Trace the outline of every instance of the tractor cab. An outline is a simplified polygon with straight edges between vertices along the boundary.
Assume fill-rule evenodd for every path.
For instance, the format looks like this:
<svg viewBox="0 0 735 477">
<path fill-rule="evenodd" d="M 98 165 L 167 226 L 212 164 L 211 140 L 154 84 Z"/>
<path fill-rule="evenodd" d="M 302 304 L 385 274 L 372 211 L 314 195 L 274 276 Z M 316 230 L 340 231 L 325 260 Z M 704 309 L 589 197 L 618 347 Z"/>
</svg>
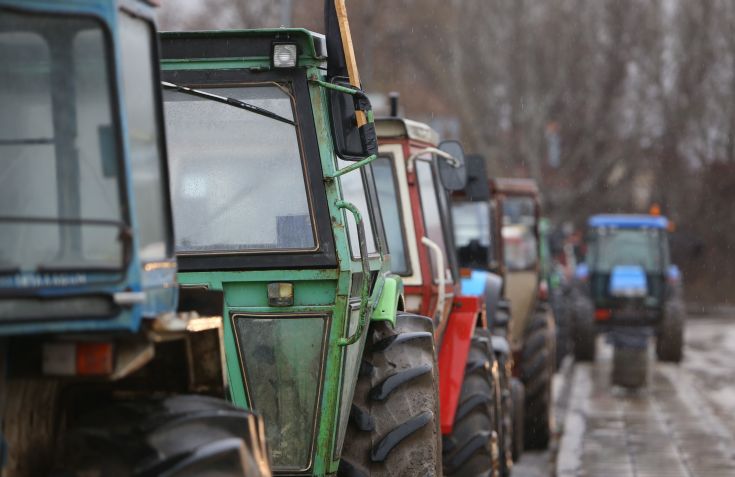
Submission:
<svg viewBox="0 0 735 477">
<path fill-rule="evenodd" d="M 392 270 L 403 278 L 407 311 L 433 317 L 439 338 L 452 308 L 453 299 L 460 294 L 459 285 L 460 280 L 451 225 L 450 205 L 445 185 L 464 173 L 464 163 L 455 165 L 454 160 L 463 160 L 461 148 L 457 158 L 443 151 L 441 147 L 456 143 L 439 143 L 438 134 L 426 125 L 411 120 L 390 118 L 376 120 L 380 149 L 379 158 L 372 164 L 385 221 L 392 260 Z M 460 186 L 464 183 L 460 177 Z"/>
<path fill-rule="evenodd" d="M 489 324 L 493 329 L 498 326 L 504 327 L 508 320 L 508 302 L 503 299 L 503 260 L 500 254 L 502 250 L 501 241 L 501 229 L 498 225 L 497 208 L 491 198 L 484 156 L 469 155 L 466 160 L 468 176 L 466 188 L 452 193 L 452 209 L 454 232 L 454 238 L 461 276 L 462 293 L 468 295 L 477 295 L 485 298 Z"/>
<path fill-rule="evenodd" d="M 161 37 L 163 81 L 180 283 L 184 289 L 206 288 L 224 291 L 226 364 L 232 402 L 263 414 L 275 472 L 323 475 L 368 459 L 369 452 L 351 455 L 361 447 L 343 448 L 350 420 L 350 412 L 361 412 L 358 373 L 363 359 L 381 326 L 396 324 L 397 311 L 404 306 L 401 278 L 390 274 L 390 258 L 373 169 L 365 166 L 376 158 L 377 148 L 369 102 L 364 93 L 341 79 L 328 77 L 329 61 L 325 36 L 302 29 L 164 33 Z M 399 452 L 386 453 L 401 442 L 395 440 L 364 465 L 394 465 Z M 357 431 L 387 432 L 385 423 L 376 417 L 376 427 Z M 425 414 L 412 429 L 419 433 L 430 420 Z M 379 352 L 396 352 L 404 346 L 400 342 Z M 356 127 L 358 114 L 367 117 L 367 126 Z M 404 257 L 392 250 L 399 265 Z"/>
<path fill-rule="evenodd" d="M 625 321 L 640 325 L 655 324 L 660 320 L 662 305 L 667 297 L 667 287 L 678 281 L 676 268 L 671 266 L 667 230 L 668 222 L 666 218 L 659 216 L 627 215 L 598 215 L 590 217 L 588 224 L 587 243 L 588 249 L 586 267 L 591 296 L 596 310 L 595 315 L 598 323 L 611 322 L 619 323 Z"/>
<path fill-rule="evenodd" d="M 109 0 L 48 5 L 46 1 L 0 1 L 0 59 L 2 63 L 0 95 L 3 106 L 0 116 L 0 147 L 4 173 L 0 177 L 0 335 L 80 331 L 131 331 L 137 329 L 143 317 L 155 317 L 176 309 L 175 273 L 161 106 L 156 63 L 157 47 L 152 8 L 142 1 L 125 1 L 119 9 Z"/>
<path fill-rule="evenodd" d="M 539 296 L 541 281 L 539 258 L 539 229 L 538 224 L 540 215 L 539 192 L 535 182 L 525 179 L 493 179 L 491 183 L 491 189 L 497 202 L 500 216 L 502 241 L 500 245 L 505 269 L 505 293 L 511 307 L 510 340 L 512 347 L 517 350 L 522 346 L 523 337 L 529 321 L 540 301 Z"/>
</svg>

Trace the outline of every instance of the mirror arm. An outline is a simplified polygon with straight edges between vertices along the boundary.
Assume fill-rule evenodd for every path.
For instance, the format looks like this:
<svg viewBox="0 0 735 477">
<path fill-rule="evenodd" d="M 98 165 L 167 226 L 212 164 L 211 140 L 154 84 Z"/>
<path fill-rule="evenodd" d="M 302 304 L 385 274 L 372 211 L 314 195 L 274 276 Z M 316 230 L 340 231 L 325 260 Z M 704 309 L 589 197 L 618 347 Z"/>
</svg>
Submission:
<svg viewBox="0 0 735 477">
<path fill-rule="evenodd" d="M 316 77 L 313 77 L 308 80 L 326 89 L 332 90 L 351 95 L 367 101 L 367 96 L 362 90 L 343 86 L 331 83 L 321 80 Z M 333 173 L 323 176 L 328 180 L 333 180 L 342 175 L 363 167 L 376 159 L 377 155 L 373 154 L 343 169 L 337 170 Z M 372 109 L 368 109 L 363 111 L 366 115 L 367 123 L 371 124 L 374 123 L 374 115 Z"/>
<path fill-rule="evenodd" d="M 446 282 L 444 256 L 440 246 L 425 236 L 421 240 L 422 244 L 428 247 L 431 252 L 435 255 L 439 272 L 439 276 L 437 278 L 438 289 L 437 308 L 440 318 L 443 313 L 446 299 Z"/>
<path fill-rule="evenodd" d="M 433 147 L 428 147 L 411 155 L 407 160 L 407 168 L 409 173 L 413 172 L 415 160 L 423 160 L 430 161 L 430 159 L 425 159 L 418 157 L 428 153 L 436 155 L 446 160 L 451 165 L 456 168 L 460 166 L 460 162 L 456 158 L 449 154 L 437 148 Z"/>
<path fill-rule="evenodd" d="M 367 249 L 367 245 L 363 219 L 359 211 L 355 205 L 347 201 L 341 200 L 337 200 L 334 205 L 339 209 L 347 209 L 353 216 L 357 227 L 359 246 L 361 256 L 362 272 L 363 276 L 362 281 L 358 325 L 354 334 L 338 340 L 338 346 L 347 346 L 356 343 L 361 337 L 367 325 L 367 314 L 369 297 L 370 273 Z"/>
<path fill-rule="evenodd" d="M 360 161 L 354 163 L 342 169 L 339 169 L 332 173 L 326 174 L 324 176 L 326 180 L 332 180 L 345 174 L 360 168 L 372 162 L 377 159 L 377 155 L 372 155 Z"/>
</svg>

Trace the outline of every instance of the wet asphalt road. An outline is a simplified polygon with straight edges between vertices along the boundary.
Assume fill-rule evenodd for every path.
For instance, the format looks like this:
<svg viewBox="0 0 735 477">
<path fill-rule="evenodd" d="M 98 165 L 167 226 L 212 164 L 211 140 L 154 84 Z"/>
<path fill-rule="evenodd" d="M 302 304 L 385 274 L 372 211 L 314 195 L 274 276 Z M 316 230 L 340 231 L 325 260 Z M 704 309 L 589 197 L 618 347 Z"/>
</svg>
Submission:
<svg viewBox="0 0 735 477">
<path fill-rule="evenodd" d="M 647 386 L 637 391 L 628 391 L 610 385 L 612 350 L 601 338 L 598 342 L 598 355 L 595 363 L 567 364 L 566 371 L 558 377 L 555 391 L 559 436 L 551 451 L 525 454 L 514 470 L 513 477 L 537 477 L 553 475 L 564 477 L 620 476 L 643 477 L 720 477 L 735 476 L 735 313 L 693 317 L 687 322 L 685 356 L 681 365 L 656 362 L 651 349 L 651 364 Z"/>
</svg>

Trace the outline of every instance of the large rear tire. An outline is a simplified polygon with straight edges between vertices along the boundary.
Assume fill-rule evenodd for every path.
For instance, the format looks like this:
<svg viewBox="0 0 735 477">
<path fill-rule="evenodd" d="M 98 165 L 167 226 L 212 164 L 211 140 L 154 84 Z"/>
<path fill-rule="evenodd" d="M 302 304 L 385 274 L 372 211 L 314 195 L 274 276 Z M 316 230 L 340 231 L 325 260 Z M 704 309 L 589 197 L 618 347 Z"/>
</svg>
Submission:
<svg viewBox="0 0 735 477">
<path fill-rule="evenodd" d="M 576 361 L 585 362 L 590 362 L 595 360 L 596 350 L 596 333 L 594 321 L 594 312 L 592 304 L 586 297 L 577 297 L 574 301 L 574 356 Z"/>
<path fill-rule="evenodd" d="M 109 477 L 137 475 L 178 476 L 269 477 L 271 474 L 266 446 L 262 439 L 264 434 L 262 421 L 252 413 L 236 407 L 220 399 L 195 395 L 181 395 L 162 399 L 135 400 L 116 402 L 85 415 L 75 422 L 62 442 L 59 459 L 64 476 L 102 475 Z"/>
<path fill-rule="evenodd" d="M 530 449 L 546 449 L 549 445 L 551 434 L 551 382 L 555 369 L 554 360 L 555 356 L 554 347 L 555 342 L 553 320 L 546 311 L 539 311 L 534 314 L 533 320 L 528 328 L 522 352 L 521 377 L 525 391 L 525 422 L 524 426 L 525 448 Z"/>
<path fill-rule="evenodd" d="M 486 330 L 476 329 L 470 348 L 452 433 L 444 438 L 443 445 L 444 475 L 462 477 L 484 477 L 497 475 L 498 470 L 497 445 L 497 388 L 492 372 L 495 362 L 490 340 Z"/>
<path fill-rule="evenodd" d="M 679 363 L 683 357 L 684 309 L 684 307 L 679 301 L 671 301 L 666 303 L 664 310 L 664 318 L 659 331 L 656 342 L 656 353 L 659 360 L 666 362 L 670 362 Z"/>
<path fill-rule="evenodd" d="M 513 461 L 518 462 L 525 448 L 524 428 L 525 422 L 525 414 L 524 410 L 525 402 L 525 394 L 524 387 L 521 381 L 516 378 L 512 378 L 511 383 L 511 389 L 513 404 Z"/>
<path fill-rule="evenodd" d="M 427 317 L 399 312 L 394 329 L 385 321 L 371 324 L 356 388 L 338 474 L 341 477 L 394 476 L 441 476 L 441 435 L 439 423 L 438 370 L 433 335 L 433 322 Z"/>
<path fill-rule="evenodd" d="M 556 342 L 555 348 L 556 350 L 555 363 L 557 371 L 561 365 L 564 358 L 572 352 L 572 347 L 571 330 L 572 324 L 571 307 L 568 299 L 561 290 L 556 290 L 552 306 L 555 320 Z"/>
</svg>

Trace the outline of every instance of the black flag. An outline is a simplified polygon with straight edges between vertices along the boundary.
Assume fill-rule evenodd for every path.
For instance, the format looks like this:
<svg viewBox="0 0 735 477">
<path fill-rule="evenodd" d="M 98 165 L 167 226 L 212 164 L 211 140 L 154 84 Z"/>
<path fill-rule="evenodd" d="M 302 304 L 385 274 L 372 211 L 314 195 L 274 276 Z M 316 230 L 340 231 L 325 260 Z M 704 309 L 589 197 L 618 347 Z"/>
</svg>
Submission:
<svg viewBox="0 0 735 477">
<path fill-rule="evenodd" d="M 341 33 L 334 0 L 325 0 L 324 9 L 325 26 L 328 60 L 327 68 L 328 78 L 331 80 L 336 77 L 348 78 L 348 73 Z"/>
</svg>

